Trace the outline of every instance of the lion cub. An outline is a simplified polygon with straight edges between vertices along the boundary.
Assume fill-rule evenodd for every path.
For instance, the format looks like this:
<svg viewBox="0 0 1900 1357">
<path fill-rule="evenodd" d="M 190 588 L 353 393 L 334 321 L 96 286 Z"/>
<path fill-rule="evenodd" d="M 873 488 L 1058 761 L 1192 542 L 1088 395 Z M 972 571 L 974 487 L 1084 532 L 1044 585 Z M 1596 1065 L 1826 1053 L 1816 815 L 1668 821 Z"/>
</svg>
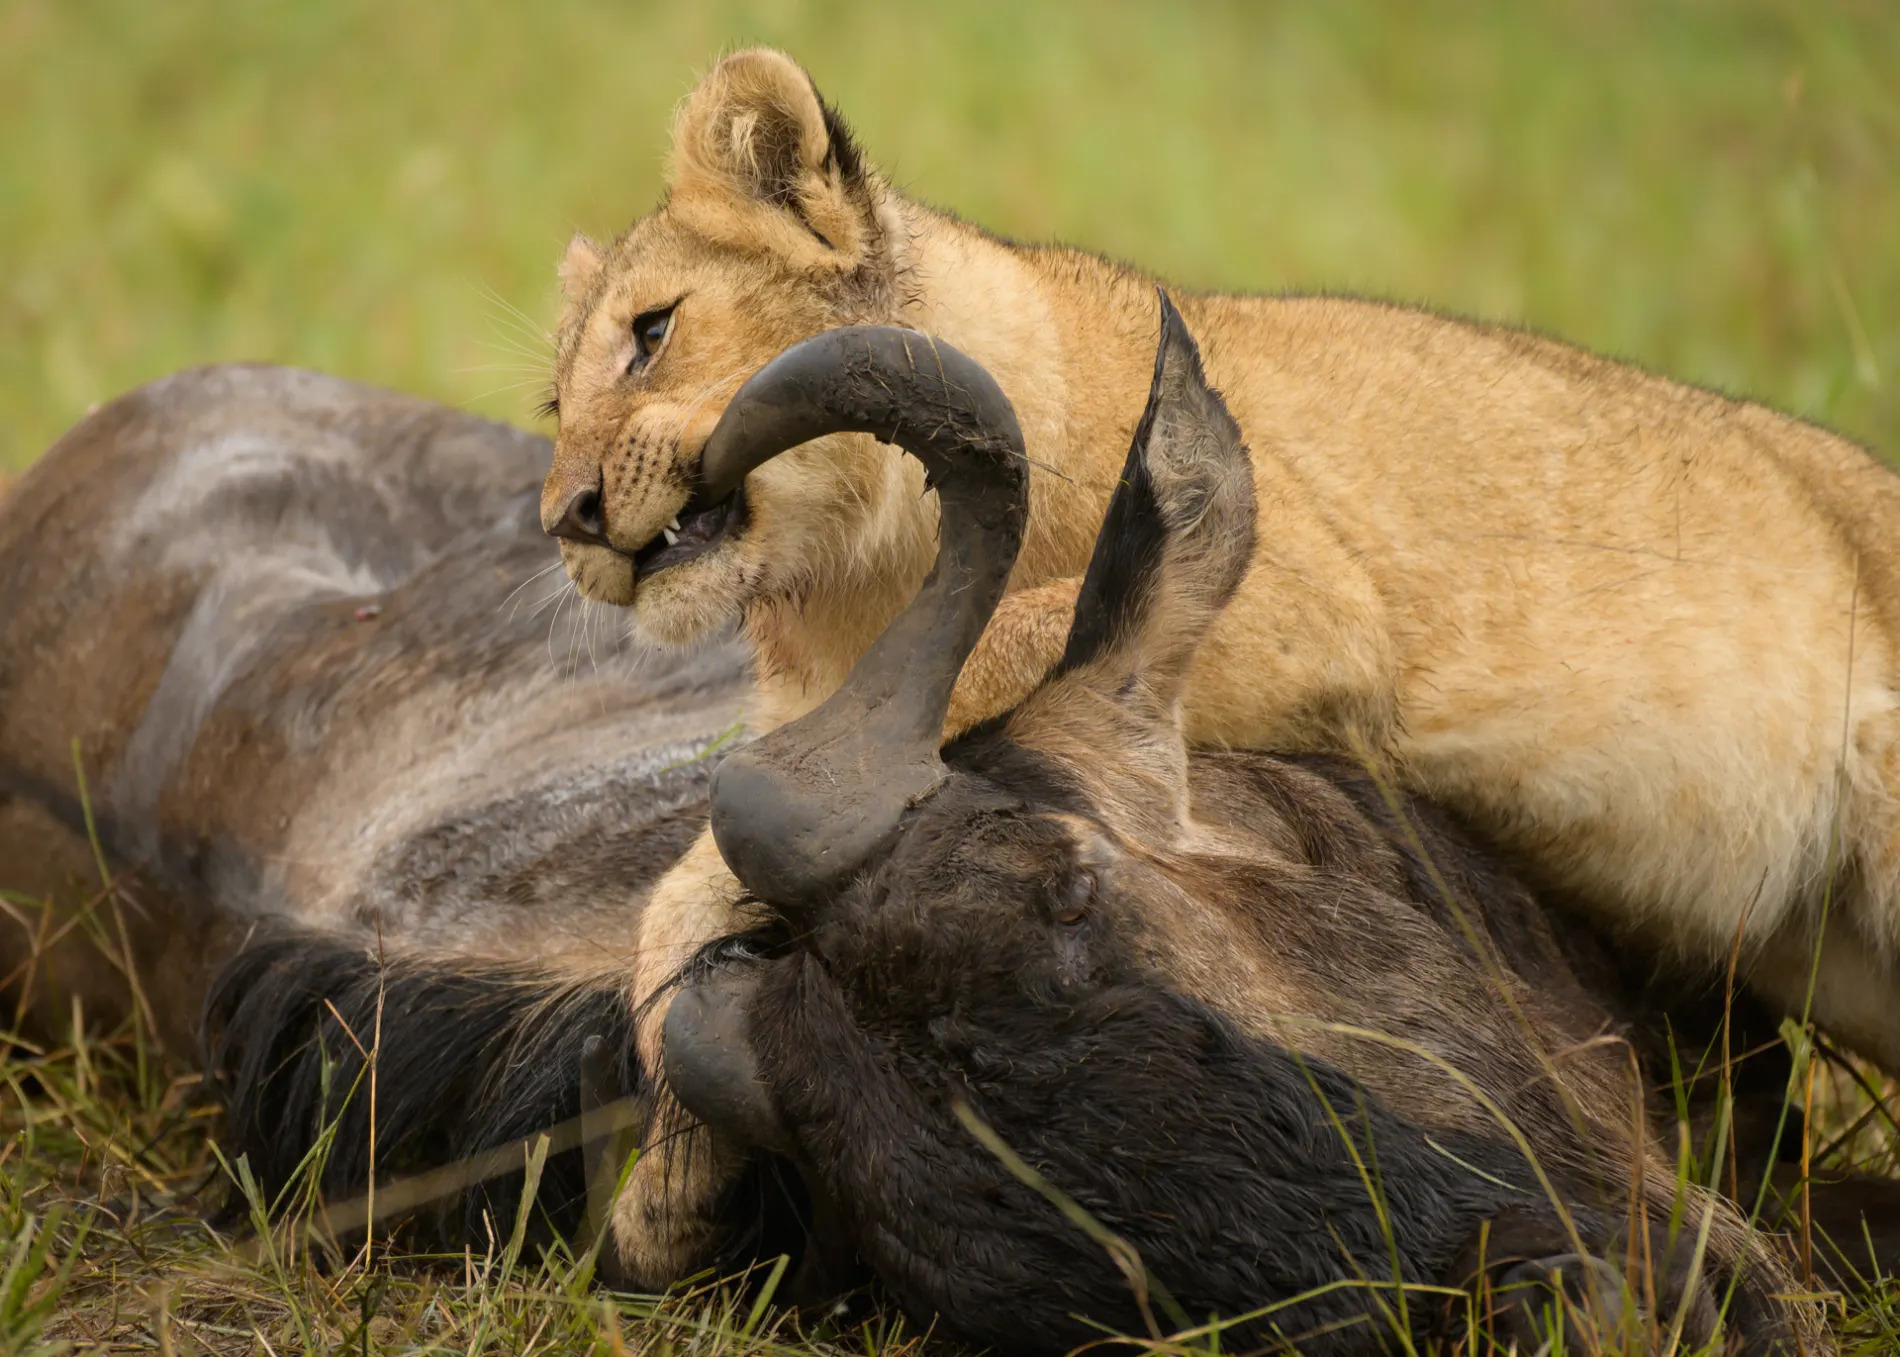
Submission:
<svg viewBox="0 0 1900 1357">
<path fill-rule="evenodd" d="M 1771 1002 L 1799 1011 L 1821 933 L 1814 1014 L 1846 1042 L 1900 1070 L 1894 958 L 1900 945 L 1900 725 L 1894 695 L 1900 615 L 1900 482 L 1853 443 L 1805 423 L 1519 332 L 1344 298 L 1179 297 L 1180 308 L 1251 447 L 1261 526 L 1250 575 L 1198 658 L 1185 705 L 1194 739 L 1281 750 L 1340 749 L 1383 762 L 1411 787 L 1448 803 L 1523 857 L 1535 875 L 1652 946 L 1717 962 L 1738 945 L 1746 981 Z M 648 637 L 683 645 L 738 615 L 758 648 L 758 726 L 792 719 L 822 700 L 917 586 L 934 553 L 935 504 L 915 463 L 861 435 L 820 439 L 764 465 L 726 502 L 689 514 L 700 447 L 740 382 L 790 343 L 846 323 L 892 322 L 939 335 L 985 364 L 1011 396 L 1034 459 L 1029 531 L 1003 608 L 962 678 L 953 726 L 1008 707 L 1058 656 L 1083 568 L 1146 394 L 1158 323 L 1151 280 L 1073 249 L 1018 246 L 903 198 L 870 166 L 799 66 L 774 51 L 746 51 L 721 61 L 679 111 L 667 198 L 607 249 L 578 236 L 567 250 L 554 382 L 560 434 L 541 512 L 584 596 L 630 607 Z M 723 933 L 735 887 L 706 837 L 658 890 L 638 936 L 637 1001 L 651 993 L 700 942 Z M 636 1177 L 617 1220 L 622 1255 L 636 1280 L 663 1281 L 692 1258 L 712 1157 L 682 1157 L 705 1182 Z"/>
</svg>

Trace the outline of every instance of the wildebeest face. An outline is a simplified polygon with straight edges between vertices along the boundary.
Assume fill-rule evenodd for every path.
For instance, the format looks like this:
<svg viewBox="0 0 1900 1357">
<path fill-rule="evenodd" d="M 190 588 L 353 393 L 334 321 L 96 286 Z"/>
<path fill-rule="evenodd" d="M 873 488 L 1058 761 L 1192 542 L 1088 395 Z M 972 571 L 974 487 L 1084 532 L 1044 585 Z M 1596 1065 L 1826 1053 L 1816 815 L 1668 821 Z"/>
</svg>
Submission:
<svg viewBox="0 0 1900 1357">
<path fill-rule="evenodd" d="M 1333 1342 L 1347 1350 L 1389 1334 L 1397 1299 L 1380 1281 L 1455 1282 L 1463 1250 L 1485 1221 L 1516 1212 L 1537 1217 L 1544 1252 L 1569 1249 L 1528 1164 L 1495 1122 L 1437 1067 L 1408 1051 L 1356 1041 L 1299 1021 L 1338 1017 L 1419 1044 L 1476 1079 L 1532 1134 L 1546 1169 L 1587 1200 L 1592 1155 L 1606 1179 L 1627 1182 L 1621 1126 L 1590 1147 L 1554 1090 L 1538 1051 L 1470 954 L 1460 953 L 1397 868 L 1371 851 L 1379 834 L 1320 767 L 1245 758 L 1195 760 L 1191 808 L 1208 801 L 1262 829 L 1253 841 L 1215 825 L 1161 851 L 1129 838 L 1092 806 L 1075 771 L 1011 739 L 1007 725 L 947 750 L 950 780 L 907 818 L 886 858 L 792 935 L 780 928 L 769 964 L 742 979 L 743 1029 L 782 1140 L 869 1264 L 915 1311 L 941 1314 L 963 1336 L 1017 1350 L 1081 1343 L 1088 1334 L 1076 1315 L 1138 1331 L 1145 1321 L 1114 1258 L 1014 1175 L 962 1120 L 971 1116 L 1135 1250 L 1188 1316 L 1235 1315 L 1334 1286 L 1271 1316 L 1287 1335 L 1345 1324 Z M 1580 1056 L 1572 1084 L 1607 1094 L 1588 1118 L 1629 1109 L 1624 1088 Z M 1319 836 L 1272 805 L 1276 795 L 1329 806 L 1338 818 Z M 1583 1210 L 1581 1227 L 1601 1249 L 1608 1222 Z M 1524 995 L 1531 1020 L 1571 1019 Z M 1435 1317 L 1431 1299 L 1412 1297 L 1409 1321 Z"/>
<path fill-rule="evenodd" d="M 1016 1350 L 1066 1347 L 1089 1336 L 1076 1315 L 1138 1331 L 1144 1322 L 1127 1280 L 1108 1253 L 1015 1176 L 958 1116 L 974 1117 L 1137 1252 L 1187 1315 L 1237 1314 L 1334 1284 L 1343 1288 L 1274 1315 L 1289 1334 L 1349 1323 L 1351 1346 L 1388 1329 L 1358 1282 L 1391 1278 L 1395 1254 L 1408 1280 L 1439 1281 L 1476 1223 L 1534 1195 L 1525 1164 L 1492 1140 L 1441 1130 L 1436 1145 L 1328 1063 L 1254 1036 L 1174 982 L 1146 919 L 1180 889 L 1162 869 L 1104 848 L 1104 832 L 1083 817 L 1049 813 L 991 781 L 962 775 L 910 823 L 888 861 L 839 901 L 796 947 L 764 968 L 748 998 L 746 1033 L 789 1149 L 815 1191 L 827 1196 L 863 1258 L 913 1311 L 942 1314 L 964 1337 Z"/>
</svg>

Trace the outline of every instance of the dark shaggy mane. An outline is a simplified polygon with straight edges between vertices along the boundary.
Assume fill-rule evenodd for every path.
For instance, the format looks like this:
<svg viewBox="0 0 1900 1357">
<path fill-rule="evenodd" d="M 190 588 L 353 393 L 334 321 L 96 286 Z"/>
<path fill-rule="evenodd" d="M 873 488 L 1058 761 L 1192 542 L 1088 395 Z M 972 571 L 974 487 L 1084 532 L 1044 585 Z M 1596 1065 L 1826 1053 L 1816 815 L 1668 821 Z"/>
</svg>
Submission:
<svg viewBox="0 0 1900 1357">
<path fill-rule="evenodd" d="M 521 966 L 446 957 L 388 956 L 334 935 L 287 931 L 257 937 L 227 962 L 211 985 L 204 1014 L 204 1054 L 211 1090 L 226 1106 L 225 1146 L 230 1157 L 244 1156 L 268 1202 L 293 1183 L 303 1162 L 331 1126 L 335 1130 L 317 1182 L 330 1205 L 363 1194 L 370 1180 L 371 1100 L 362 1049 L 376 1048 L 375 1170 L 378 1183 L 456 1163 L 578 1117 L 583 1043 L 599 1036 L 620 1095 L 641 1092 L 643 1083 L 633 1049 L 633 1010 L 620 987 L 557 981 Z M 509 1237 L 519 1205 L 523 1174 L 514 1172 L 466 1187 L 411 1221 L 416 1245 L 454 1249 Z M 549 1154 L 536 1199 L 534 1235 L 572 1235 L 581 1224 L 587 1200 L 583 1150 L 576 1147 Z"/>
</svg>

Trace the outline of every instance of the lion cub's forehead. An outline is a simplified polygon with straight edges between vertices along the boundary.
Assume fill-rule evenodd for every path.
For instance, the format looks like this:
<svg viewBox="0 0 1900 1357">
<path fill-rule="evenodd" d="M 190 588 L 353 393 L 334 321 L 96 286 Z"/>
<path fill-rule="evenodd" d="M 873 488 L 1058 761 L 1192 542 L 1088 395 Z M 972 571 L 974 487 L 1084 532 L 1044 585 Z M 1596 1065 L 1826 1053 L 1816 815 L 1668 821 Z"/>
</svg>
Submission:
<svg viewBox="0 0 1900 1357">
<path fill-rule="evenodd" d="M 605 320 L 617 327 L 643 312 L 673 303 L 680 295 L 684 279 L 710 265 L 712 251 L 689 233 L 679 231 L 662 210 L 636 222 L 615 241 L 589 302 L 589 322 L 596 325 Z"/>
<path fill-rule="evenodd" d="M 635 317 L 676 304 L 680 306 L 681 348 L 693 354 L 729 357 L 732 362 L 758 366 L 779 351 L 836 323 L 828 298 L 802 271 L 788 268 L 775 257 L 706 237 L 664 207 L 636 222 L 616 240 L 579 320 L 563 336 L 561 361 L 570 368 L 583 353 L 620 348 Z M 656 369 L 655 377 L 663 386 L 668 373 L 686 365 L 676 362 Z"/>
</svg>

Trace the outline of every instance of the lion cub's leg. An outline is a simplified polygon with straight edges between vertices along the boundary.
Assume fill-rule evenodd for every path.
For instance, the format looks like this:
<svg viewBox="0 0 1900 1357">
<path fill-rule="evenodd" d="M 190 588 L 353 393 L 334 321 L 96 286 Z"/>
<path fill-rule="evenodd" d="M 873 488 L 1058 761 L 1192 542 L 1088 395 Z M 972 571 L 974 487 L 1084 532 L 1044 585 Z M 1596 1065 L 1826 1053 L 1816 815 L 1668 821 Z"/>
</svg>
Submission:
<svg viewBox="0 0 1900 1357">
<path fill-rule="evenodd" d="M 714 1140 L 674 1101 L 664 1083 L 661 1036 L 669 996 L 660 992 L 700 947 L 732 931 L 740 888 L 726 867 L 708 828 L 656 886 L 640 920 L 630 996 L 638 1014 L 637 1051 L 653 1092 L 654 1113 L 643 1149 L 614 1208 L 612 1232 L 624 1284 L 643 1289 L 661 1289 L 702 1264 L 718 1229 L 715 1213 L 721 1192 L 739 1166 L 737 1157 Z"/>
<path fill-rule="evenodd" d="M 1062 655 L 1082 580 L 1080 576 L 1061 579 L 1005 595 L 957 680 L 945 725 L 946 738 L 1015 706 L 1031 692 Z"/>
</svg>

